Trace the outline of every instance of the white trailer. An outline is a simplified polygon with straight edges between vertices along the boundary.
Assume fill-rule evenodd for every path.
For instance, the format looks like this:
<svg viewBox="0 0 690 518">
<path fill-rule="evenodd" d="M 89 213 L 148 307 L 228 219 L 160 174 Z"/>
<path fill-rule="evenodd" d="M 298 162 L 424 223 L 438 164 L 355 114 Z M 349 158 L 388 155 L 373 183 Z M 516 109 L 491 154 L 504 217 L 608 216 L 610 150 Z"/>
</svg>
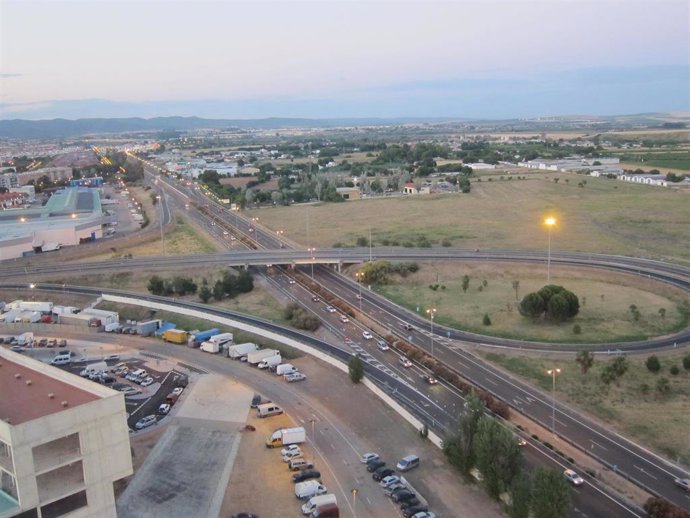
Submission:
<svg viewBox="0 0 690 518">
<path fill-rule="evenodd" d="M 215 335 L 214 335 L 209 338 L 209 341 L 214 343 L 220 346 L 229 342 L 233 342 L 233 334 L 231 333 L 223 333 Z"/>
<path fill-rule="evenodd" d="M 277 366 L 276 371 L 275 371 L 277 375 L 282 375 L 291 374 L 295 372 L 297 372 L 297 368 L 293 365 L 288 363 L 284 364 L 282 364 Z"/>
<path fill-rule="evenodd" d="M 257 351 L 259 348 L 257 344 L 251 343 L 242 343 L 244 344 L 239 344 L 228 347 L 228 357 L 234 359 L 238 359 L 249 354 L 249 353 Z"/>
<path fill-rule="evenodd" d="M 262 360 L 257 366 L 260 369 L 269 369 L 273 370 L 273 369 L 281 364 L 282 360 L 280 353 L 269 357 Z"/>
<path fill-rule="evenodd" d="M 53 314 L 58 315 L 68 315 L 75 314 L 78 308 L 70 306 L 53 306 L 53 311 L 52 309 Z"/>
<path fill-rule="evenodd" d="M 6 323 L 13 323 L 16 317 L 20 314 L 21 314 L 21 310 L 17 309 L 10 309 L 9 311 L 1 315 L 0 314 L 0 319 Z"/>
<path fill-rule="evenodd" d="M 256 365 L 264 359 L 275 355 L 280 352 L 278 350 L 266 349 L 258 350 L 247 354 L 247 361 L 249 364 Z"/>
<path fill-rule="evenodd" d="M 214 342 L 208 341 L 204 342 L 203 341 L 200 347 L 202 351 L 214 354 L 219 352 L 220 348 L 220 345 Z"/>
<path fill-rule="evenodd" d="M 35 311 L 39 312 L 43 314 L 51 314 L 53 310 L 53 302 L 25 301 L 20 301 L 18 309 L 25 311 Z"/>
<path fill-rule="evenodd" d="M 41 317 L 41 313 L 37 311 L 22 311 L 15 317 L 14 322 L 17 323 L 21 322 L 22 323 L 36 323 L 40 321 Z"/>
<path fill-rule="evenodd" d="M 28 346 L 32 344 L 34 340 L 34 336 L 33 332 L 27 332 L 20 335 L 16 336 L 16 339 L 17 345 L 24 346 Z"/>
<path fill-rule="evenodd" d="M 304 427 L 296 427 L 294 428 L 286 428 L 277 430 L 270 436 L 266 439 L 266 446 L 269 448 L 273 448 L 291 445 L 292 444 L 300 444 L 306 442 L 306 435 Z"/>
<path fill-rule="evenodd" d="M 117 330 L 121 328 L 121 325 L 118 323 L 110 323 L 105 325 L 104 330 L 106 332 L 117 332 Z"/>
</svg>

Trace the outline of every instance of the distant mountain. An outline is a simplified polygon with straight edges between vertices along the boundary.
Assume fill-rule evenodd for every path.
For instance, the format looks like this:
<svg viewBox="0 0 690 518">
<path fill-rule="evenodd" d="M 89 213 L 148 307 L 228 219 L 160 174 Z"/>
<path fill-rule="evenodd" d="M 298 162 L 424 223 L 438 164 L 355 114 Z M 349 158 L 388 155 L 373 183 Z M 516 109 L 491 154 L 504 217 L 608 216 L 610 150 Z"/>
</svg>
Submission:
<svg viewBox="0 0 690 518">
<path fill-rule="evenodd" d="M 0 120 L 0 137 L 33 139 L 69 137 L 90 134 L 117 133 L 128 131 L 185 130 L 208 128 L 221 129 L 225 128 L 262 129 L 296 128 L 300 127 L 319 128 L 350 126 L 374 126 L 411 123 L 436 122 L 447 119 L 433 118 L 404 118 L 392 119 L 370 118 L 330 119 L 274 118 L 256 119 L 205 119 L 197 117 L 158 117 L 149 119 L 139 118 L 100 118 L 71 120 L 65 119 L 40 120 L 36 121 L 19 119 Z"/>
</svg>

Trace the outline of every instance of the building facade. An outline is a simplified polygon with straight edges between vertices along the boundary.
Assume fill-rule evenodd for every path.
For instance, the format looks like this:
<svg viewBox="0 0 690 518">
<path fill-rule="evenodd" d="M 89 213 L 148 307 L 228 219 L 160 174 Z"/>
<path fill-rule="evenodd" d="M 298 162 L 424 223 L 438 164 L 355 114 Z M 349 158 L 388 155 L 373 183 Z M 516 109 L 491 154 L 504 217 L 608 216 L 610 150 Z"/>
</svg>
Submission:
<svg viewBox="0 0 690 518">
<path fill-rule="evenodd" d="M 18 517 L 54 518 L 67 515 L 71 518 L 100 517 L 116 517 L 113 483 L 133 473 L 124 398 L 121 393 L 19 354 L 0 348 L 0 466 L 0 518 Z"/>
</svg>

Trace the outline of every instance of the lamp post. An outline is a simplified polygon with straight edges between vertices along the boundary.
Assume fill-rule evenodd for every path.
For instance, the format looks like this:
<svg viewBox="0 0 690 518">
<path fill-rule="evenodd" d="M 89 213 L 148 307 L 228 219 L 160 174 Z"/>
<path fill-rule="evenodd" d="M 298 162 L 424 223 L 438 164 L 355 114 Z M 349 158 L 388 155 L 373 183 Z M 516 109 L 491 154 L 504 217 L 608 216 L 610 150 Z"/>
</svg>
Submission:
<svg viewBox="0 0 690 518">
<path fill-rule="evenodd" d="M 354 517 L 356 518 L 357 514 L 356 505 L 356 498 L 358 491 L 355 487 L 351 490 L 353 497 L 353 507 Z"/>
<path fill-rule="evenodd" d="M 312 255 L 311 260 L 311 277 L 313 280 L 314 276 L 314 265 L 315 257 L 314 252 L 315 254 L 315 248 L 311 247 L 309 249 L 308 247 L 308 252 Z"/>
<path fill-rule="evenodd" d="M 430 335 L 431 343 L 431 355 L 433 358 L 434 354 L 434 327 L 433 329 L 434 323 L 434 316 L 437 310 L 436 308 L 431 308 L 426 310 L 426 313 L 429 315 L 431 323 L 431 337 Z"/>
<path fill-rule="evenodd" d="M 548 244 L 547 267 L 547 284 L 550 284 L 550 273 L 551 251 L 551 229 L 556 223 L 556 219 L 553 217 L 548 217 L 545 221 L 548 231 Z"/>
<path fill-rule="evenodd" d="M 361 272 L 356 272 L 357 284 L 358 282 L 359 290 L 359 294 L 358 298 L 359 302 L 359 306 L 360 314 L 362 311 L 362 292 L 361 283 L 363 275 L 363 273 Z"/>
<path fill-rule="evenodd" d="M 555 437 L 555 389 L 556 375 L 561 373 L 561 368 L 553 368 L 546 371 L 552 376 L 552 433 Z"/>
<path fill-rule="evenodd" d="M 158 200 L 160 208 L 160 230 L 161 242 L 162 252 L 164 256 L 165 254 L 164 236 L 163 231 L 163 204 L 162 202 L 163 198 L 162 194 L 155 196 Z"/>
</svg>

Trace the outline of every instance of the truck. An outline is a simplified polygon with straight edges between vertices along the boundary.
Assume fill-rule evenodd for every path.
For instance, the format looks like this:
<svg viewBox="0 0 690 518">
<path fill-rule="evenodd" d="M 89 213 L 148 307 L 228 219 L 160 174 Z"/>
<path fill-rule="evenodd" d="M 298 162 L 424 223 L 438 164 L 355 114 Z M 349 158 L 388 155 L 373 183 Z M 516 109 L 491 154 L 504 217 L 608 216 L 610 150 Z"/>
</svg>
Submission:
<svg viewBox="0 0 690 518">
<path fill-rule="evenodd" d="M 217 344 L 220 346 L 229 342 L 233 342 L 233 334 L 231 333 L 220 333 L 222 334 L 217 334 L 212 336 L 207 340 L 209 341 Z"/>
<path fill-rule="evenodd" d="M 117 332 L 117 330 L 121 328 L 121 325 L 118 323 L 109 323 L 104 326 L 104 331 L 107 332 Z"/>
<path fill-rule="evenodd" d="M 53 309 L 53 302 L 27 301 L 20 301 L 18 309 L 25 311 L 36 311 L 44 314 L 48 314 L 52 313 Z"/>
<path fill-rule="evenodd" d="M 305 428 L 301 427 L 296 427 L 294 428 L 285 428 L 276 430 L 272 435 L 267 438 L 266 443 L 266 448 L 274 448 L 287 446 L 293 444 L 300 444 L 305 442 L 306 438 Z"/>
<path fill-rule="evenodd" d="M 287 363 L 285 364 L 278 365 L 275 371 L 277 376 L 278 375 L 282 375 L 291 374 L 298 371 L 297 370 L 297 369 L 294 365 Z"/>
<path fill-rule="evenodd" d="M 6 323 L 13 323 L 16 317 L 20 314 L 21 314 L 21 310 L 17 309 L 10 309 L 10 310 L 0 316 L 1 319 Z"/>
<path fill-rule="evenodd" d="M 336 503 L 328 503 L 324 504 L 320 504 L 312 513 L 311 516 L 313 518 L 339 518 L 339 509 Z"/>
<path fill-rule="evenodd" d="M 157 319 L 145 322 L 139 322 L 136 326 L 137 334 L 145 337 L 153 334 L 159 327 L 162 323 L 162 321 Z"/>
<path fill-rule="evenodd" d="M 15 317 L 14 322 L 17 323 L 36 323 L 40 321 L 41 317 L 41 313 L 37 311 L 23 311 Z"/>
<path fill-rule="evenodd" d="M 310 500 L 301 507 L 302 514 L 309 515 L 315 511 L 318 507 L 323 506 L 327 504 L 337 504 L 336 494 L 329 493 L 331 494 L 326 494 L 312 497 Z"/>
<path fill-rule="evenodd" d="M 269 357 L 262 360 L 257 366 L 260 369 L 268 369 L 272 370 L 277 367 L 281 365 L 282 359 L 280 353 Z"/>
<path fill-rule="evenodd" d="M 200 332 L 193 332 L 191 338 L 198 344 L 208 340 L 215 335 L 220 334 L 220 329 L 214 328 L 206 331 Z"/>
<path fill-rule="evenodd" d="M 234 359 L 238 359 L 249 354 L 249 353 L 257 351 L 259 348 L 256 344 L 252 343 L 242 343 L 244 344 L 239 344 L 228 347 L 228 357 Z"/>
<path fill-rule="evenodd" d="M 214 354 L 219 352 L 220 348 L 219 344 L 209 341 L 204 341 L 206 342 L 202 342 L 200 349 L 205 352 L 211 353 Z"/>
<path fill-rule="evenodd" d="M 29 346 L 33 343 L 34 339 L 34 336 L 33 332 L 26 332 L 17 336 L 16 337 L 16 341 L 17 345 L 22 346 Z"/>
<path fill-rule="evenodd" d="M 250 364 L 255 365 L 264 359 L 275 355 L 279 353 L 279 350 L 265 349 L 261 349 L 263 350 L 258 350 L 247 354 L 247 362 Z"/>
<path fill-rule="evenodd" d="M 167 342 L 175 343 L 180 344 L 184 344 L 187 342 L 188 334 L 185 330 L 177 329 L 167 329 L 163 334 L 163 340 Z"/>
<path fill-rule="evenodd" d="M 53 311 L 52 309 L 53 314 L 58 315 L 67 315 L 74 314 L 76 313 L 78 308 L 70 306 L 53 306 Z"/>
<path fill-rule="evenodd" d="M 43 252 L 54 251 L 60 250 L 61 246 L 62 246 L 61 243 L 44 243 L 41 248 L 42 253 Z"/>
</svg>

